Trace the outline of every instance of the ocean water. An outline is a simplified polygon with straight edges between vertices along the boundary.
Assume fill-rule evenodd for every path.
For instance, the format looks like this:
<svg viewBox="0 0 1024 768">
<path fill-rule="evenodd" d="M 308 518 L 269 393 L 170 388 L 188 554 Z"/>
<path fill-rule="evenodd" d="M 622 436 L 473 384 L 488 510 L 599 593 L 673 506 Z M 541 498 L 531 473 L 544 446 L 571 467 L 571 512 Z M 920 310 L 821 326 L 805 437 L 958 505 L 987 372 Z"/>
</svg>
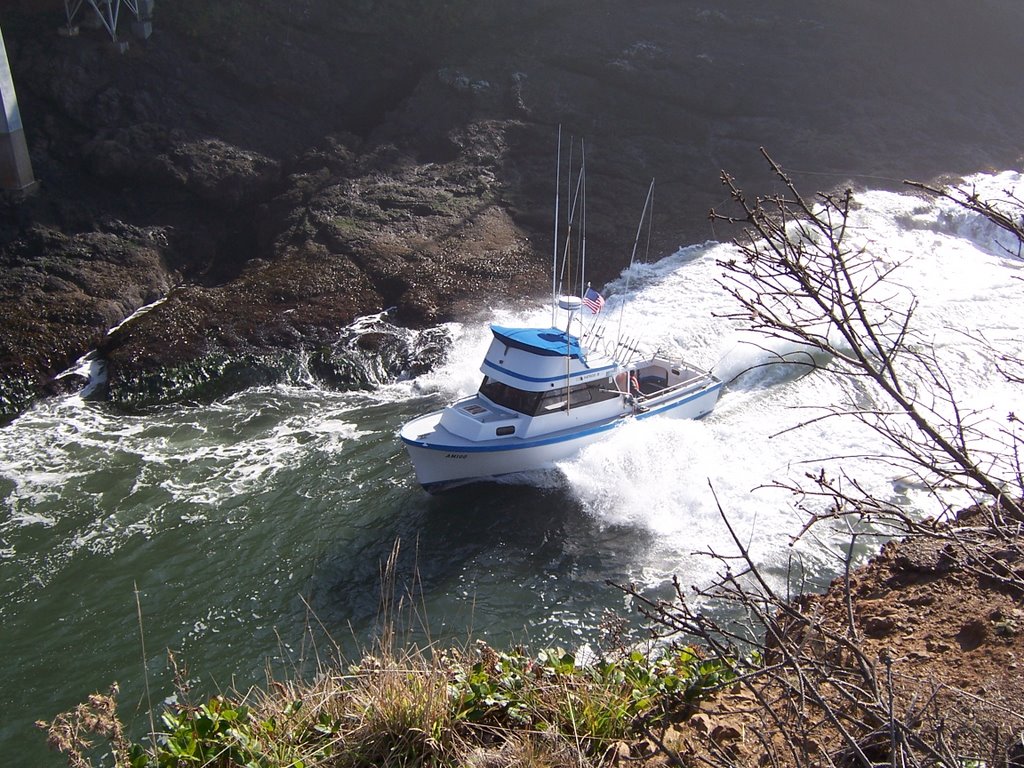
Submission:
<svg viewBox="0 0 1024 768">
<path fill-rule="evenodd" d="M 383 564 L 398 546 L 396 594 L 404 599 L 401 623 L 415 640 L 577 645 L 596 641 L 607 612 L 630 616 L 628 601 L 606 582 L 638 584 L 651 595 L 668 596 L 674 575 L 685 585 L 707 584 L 716 567 L 706 554 L 734 552 L 723 513 L 762 567 L 781 585 L 795 566 L 813 584 L 825 584 L 838 570 L 843 531 L 794 540 L 805 520 L 794 495 L 778 488 L 823 468 L 855 479 L 880 498 L 900 502 L 919 515 L 936 514 L 938 506 L 900 467 L 872 458 L 886 452 L 878 437 L 853 420 L 831 419 L 796 428 L 824 405 L 862 400 L 871 393 L 828 370 L 778 364 L 800 352 L 793 344 L 765 343 L 725 316 L 736 309 L 722 288 L 719 261 L 733 255 L 731 244 L 693 243 L 655 264 L 635 266 L 625 307 L 625 278 L 605 287 L 607 320 L 657 347 L 711 368 L 729 383 L 714 413 L 699 422 L 662 420 L 629 425 L 550 472 L 428 496 L 417 485 L 396 433 L 403 421 L 477 388 L 487 325 L 450 325 L 454 345 L 444 366 L 430 374 L 360 393 L 330 392 L 302 382 L 242 392 L 212 404 L 168 406 L 132 414 L 73 396 L 43 402 L 0 431 L 0 729 L 0 746 L 29 764 L 57 764 L 31 725 L 119 681 L 123 716 L 139 728 L 147 710 L 172 693 L 167 651 L 187 666 L 196 690 L 205 693 L 263 683 L 266 667 L 296 675 L 338 647 L 351 656 L 372 641 L 380 620 Z M 995 434 L 1021 400 L 1021 387 L 1004 383 L 982 339 L 1011 354 L 1023 354 L 1022 267 L 1015 245 L 990 224 L 951 205 L 908 194 L 863 191 L 851 223 L 853 236 L 881 262 L 896 264 L 894 300 L 917 299 L 916 326 L 933 345 L 961 400 Z M 538 302 L 492 307 L 493 322 L 510 325 L 550 321 L 550 309 Z M 991 197 L 1022 185 L 1019 174 L 1008 173 L 971 180 Z"/>
</svg>

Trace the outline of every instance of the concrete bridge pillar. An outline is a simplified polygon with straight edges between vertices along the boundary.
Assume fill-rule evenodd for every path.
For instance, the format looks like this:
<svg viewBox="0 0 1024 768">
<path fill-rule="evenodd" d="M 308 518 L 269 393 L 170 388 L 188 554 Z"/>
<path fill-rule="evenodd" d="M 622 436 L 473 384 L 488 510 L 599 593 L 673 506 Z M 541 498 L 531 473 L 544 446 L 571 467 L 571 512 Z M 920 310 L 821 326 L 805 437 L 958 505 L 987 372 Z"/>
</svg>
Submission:
<svg viewBox="0 0 1024 768">
<path fill-rule="evenodd" d="M 35 182 L 23 128 L 12 75 L 1 30 L 0 31 L 0 188 L 13 191 L 24 190 L 34 186 Z"/>
</svg>

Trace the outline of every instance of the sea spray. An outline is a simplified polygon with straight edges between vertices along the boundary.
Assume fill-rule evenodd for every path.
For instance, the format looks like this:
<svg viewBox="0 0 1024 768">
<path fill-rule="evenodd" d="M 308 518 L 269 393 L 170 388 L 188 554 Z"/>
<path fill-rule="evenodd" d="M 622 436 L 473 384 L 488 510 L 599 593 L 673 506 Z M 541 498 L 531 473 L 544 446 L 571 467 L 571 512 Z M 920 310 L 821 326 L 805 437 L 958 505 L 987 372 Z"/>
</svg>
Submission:
<svg viewBox="0 0 1024 768">
<path fill-rule="evenodd" d="M 637 582 L 653 596 L 670 597 L 673 575 L 685 586 L 707 582 L 715 570 L 704 553 L 736 554 L 718 507 L 768 576 L 780 586 L 795 572 L 809 589 L 827 582 L 839 572 L 848 531 L 822 529 L 793 543 L 805 520 L 801 497 L 783 488 L 821 470 L 855 479 L 870 492 L 917 515 L 933 514 L 939 504 L 905 469 L 886 461 L 878 438 L 850 418 L 817 419 L 830 404 L 882 405 L 873 388 L 842 376 L 824 359 L 792 376 L 782 360 L 799 350 L 750 337 L 721 286 L 718 262 L 736 255 L 729 244 L 701 243 L 639 270 L 628 298 L 617 280 L 606 287 L 605 321 L 661 346 L 713 368 L 730 381 L 713 413 L 698 422 L 650 419 L 619 430 L 543 477 L 521 477 L 522 485 L 474 485 L 434 499 L 421 492 L 396 433 L 402 423 L 480 386 L 480 360 L 491 337 L 486 322 L 530 326 L 551 316 L 540 303 L 498 305 L 482 320 L 446 326 L 452 344 L 435 370 L 363 389 L 335 391 L 305 374 L 218 397 L 213 402 L 168 404 L 129 411 L 67 395 L 37 403 L 0 432 L 0 643 L 8 660 L 0 677 L 0 710 L 13 713 L 9 728 L 23 728 L 117 679 L 127 701 L 140 695 L 135 586 L 139 588 L 148 648 L 172 648 L 205 680 L 262 681 L 265 661 L 297 669 L 315 626 L 346 648 L 371 638 L 377 615 L 380 566 L 401 539 L 418 609 L 435 643 L 472 634 L 493 643 L 570 644 L 594 639 L 606 611 L 629 612 L 622 597 L 604 582 Z M 851 223 L 859 242 L 900 266 L 896 278 L 919 298 L 915 324 L 934 347 L 958 394 L 996 429 L 1012 409 L 1021 412 L 1021 386 L 1004 381 L 985 343 L 1020 356 L 1024 329 L 1020 305 L 1022 264 L 981 218 L 917 196 L 865 191 Z M 154 690 L 171 689 L 163 652 L 146 660 Z M 998 193 L 1019 176 L 971 180 Z M 865 537 L 860 557 L 877 543 Z"/>
</svg>

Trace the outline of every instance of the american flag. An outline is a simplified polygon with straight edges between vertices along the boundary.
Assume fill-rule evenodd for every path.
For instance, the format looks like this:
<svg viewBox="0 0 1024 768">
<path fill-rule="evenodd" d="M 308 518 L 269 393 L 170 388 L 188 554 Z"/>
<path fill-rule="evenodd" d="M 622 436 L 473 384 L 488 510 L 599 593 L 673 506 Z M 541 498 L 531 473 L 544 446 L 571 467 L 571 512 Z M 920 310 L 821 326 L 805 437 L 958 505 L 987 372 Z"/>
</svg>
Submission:
<svg viewBox="0 0 1024 768">
<path fill-rule="evenodd" d="M 597 314 L 603 307 L 605 303 L 604 297 L 598 292 L 592 288 L 588 287 L 583 298 L 583 304 L 586 305 L 592 314 Z"/>
</svg>

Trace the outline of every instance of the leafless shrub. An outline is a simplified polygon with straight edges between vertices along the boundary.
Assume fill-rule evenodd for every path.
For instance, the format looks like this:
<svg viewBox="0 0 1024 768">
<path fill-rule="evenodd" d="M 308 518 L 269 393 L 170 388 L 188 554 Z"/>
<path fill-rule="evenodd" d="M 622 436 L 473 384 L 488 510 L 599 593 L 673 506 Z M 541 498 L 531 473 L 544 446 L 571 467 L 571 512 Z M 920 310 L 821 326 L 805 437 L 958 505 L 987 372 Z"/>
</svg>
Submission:
<svg viewBox="0 0 1024 768">
<path fill-rule="evenodd" d="M 976 187 L 967 188 L 960 186 L 938 187 L 915 181 L 907 180 L 906 184 L 936 197 L 948 200 L 965 209 L 977 213 L 1016 238 L 1017 246 L 1015 250 L 1009 252 L 1020 258 L 1024 254 L 1024 201 L 1011 190 L 1003 190 L 1004 198 L 1000 201 L 983 198 Z"/>
<path fill-rule="evenodd" d="M 855 478 L 818 472 L 776 484 L 791 492 L 808 519 L 798 537 L 812 535 L 820 524 L 846 527 L 848 544 L 837 563 L 840 575 L 826 598 L 796 597 L 767 578 L 719 506 L 738 555 L 707 553 L 716 574 L 709 585 L 688 591 L 676 580 L 674 599 L 657 601 L 631 586 L 623 587 L 659 637 L 693 637 L 723 657 L 735 657 L 740 649 L 751 650 L 761 663 L 742 676 L 745 719 L 756 736 L 754 756 L 725 748 L 712 735 L 688 758 L 691 764 L 730 767 L 743 764 L 787 768 L 889 765 L 898 768 L 1012 765 L 1016 735 L 1024 725 L 1024 708 L 1019 699 L 999 701 L 966 689 L 947 679 L 922 679 L 895 647 L 874 640 L 889 631 L 887 616 L 865 616 L 858 609 L 853 569 L 855 544 L 862 535 L 908 536 L 934 556 L 932 579 L 952 571 L 960 585 L 985 585 L 1017 603 L 1024 598 L 1024 558 L 1020 422 L 1014 414 L 996 431 L 985 415 L 964 408 L 929 343 L 913 327 L 918 302 L 910 287 L 898 284 L 899 263 L 886 263 L 852 241 L 848 222 L 854 203 L 851 191 L 805 198 L 767 152 L 763 152 L 785 191 L 775 196 L 748 198 L 729 174 L 721 177 L 740 213 L 730 216 L 711 211 L 711 219 L 747 226 L 736 259 L 723 262 L 723 286 L 740 307 L 733 315 L 766 337 L 805 345 L 810 360 L 826 360 L 832 370 L 862 383 L 874 395 L 854 404 L 830 404 L 795 428 L 823 419 L 854 417 L 882 437 L 887 450 L 878 460 L 901 467 L 939 500 L 949 488 L 967 492 L 976 503 L 968 512 L 927 520 L 867 492 Z M 976 211 L 1024 242 L 1024 203 L 1009 213 L 988 207 L 975 193 L 936 190 L 917 185 Z M 1022 361 L 989 348 L 1007 382 L 1022 383 Z M 958 636 L 968 645 L 972 624 L 967 623 Z"/>
<path fill-rule="evenodd" d="M 761 150 L 787 192 L 751 200 L 727 173 L 721 177 L 740 213 L 733 216 L 710 212 L 711 219 L 746 225 L 745 235 L 736 242 L 741 258 L 720 262 L 724 269 L 723 286 L 740 308 L 729 316 L 747 321 L 751 329 L 771 338 L 797 342 L 807 347 L 812 358 L 826 357 L 832 370 L 867 383 L 883 396 L 879 405 L 871 402 L 829 405 L 810 421 L 842 415 L 855 417 L 883 438 L 890 451 L 877 459 L 902 468 L 928 488 L 957 488 L 969 492 L 977 501 L 988 500 L 995 516 L 1024 522 L 1019 451 L 1021 440 L 1015 416 L 1010 415 L 1008 428 L 993 433 L 985 415 L 962 407 L 929 342 L 912 325 L 918 302 L 911 288 L 898 284 L 899 263 L 889 263 L 850 241 L 848 224 L 853 197 L 850 189 L 840 194 L 820 193 L 813 199 L 804 198 L 782 168 Z"/>
</svg>

